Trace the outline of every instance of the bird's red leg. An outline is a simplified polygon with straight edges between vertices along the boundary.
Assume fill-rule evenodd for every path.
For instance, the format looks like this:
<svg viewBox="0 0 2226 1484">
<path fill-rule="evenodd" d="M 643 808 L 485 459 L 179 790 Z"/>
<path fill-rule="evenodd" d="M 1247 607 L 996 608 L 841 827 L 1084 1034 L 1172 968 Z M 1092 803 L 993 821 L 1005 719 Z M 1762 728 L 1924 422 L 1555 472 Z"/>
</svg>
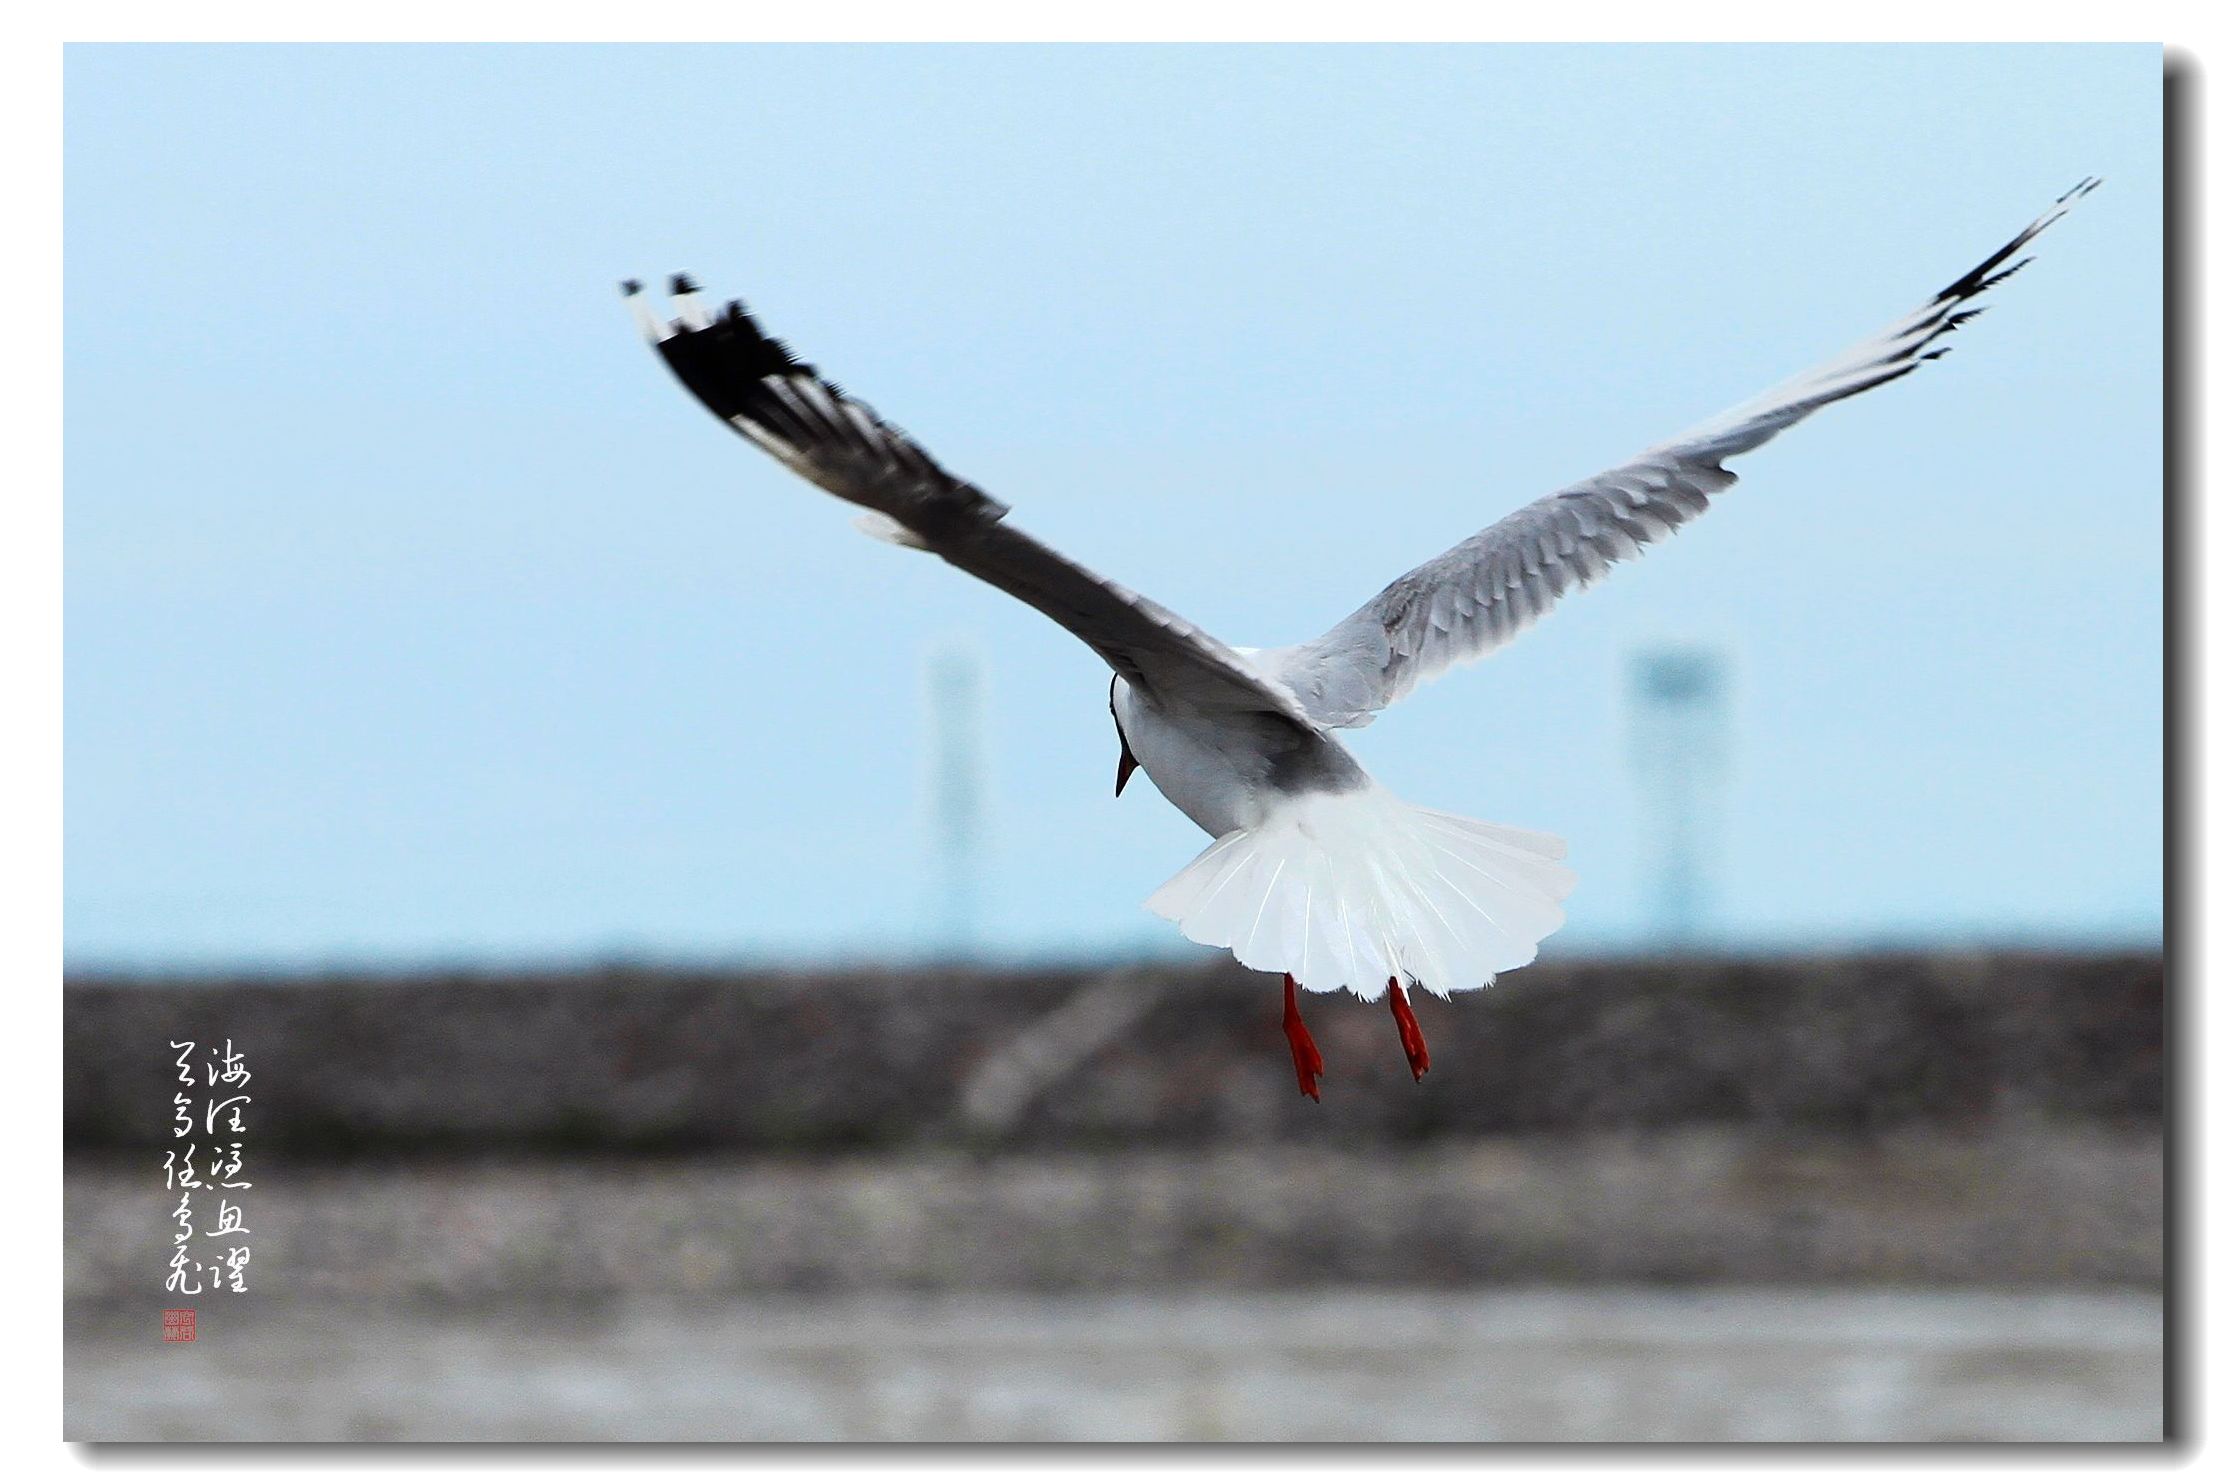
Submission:
<svg viewBox="0 0 2226 1484">
<path fill-rule="evenodd" d="M 1286 973 L 1284 977 L 1284 1005 L 1283 1028 L 1290 1045 L 1299 1088 L 1302 1094 L 1318 1102 L 1320 1098 L 1318 1079 L 1324 1071 L 1324 1063 L 1317 1047 L 1300 1016 L 1297 1000 L 1298 986 L 1293 976 Z"/>
<path fill-rule="evenodd" d="M 1402 1047 L 1415 1080 L 1419 1081 L 1430 1066 L 1429 1051 L 1405 992 L 1395 976 L 1388 981 L 1388 999 L 1399 1033 Z"/>
</svg>

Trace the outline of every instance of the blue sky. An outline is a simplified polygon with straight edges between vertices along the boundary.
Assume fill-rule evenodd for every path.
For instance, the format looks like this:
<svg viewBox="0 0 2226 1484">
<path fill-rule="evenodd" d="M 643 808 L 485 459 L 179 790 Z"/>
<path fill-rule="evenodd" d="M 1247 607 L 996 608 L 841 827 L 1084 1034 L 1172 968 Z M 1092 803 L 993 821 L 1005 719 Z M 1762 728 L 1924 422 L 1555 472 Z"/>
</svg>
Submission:
<svg viewBox="0 0 2226 1484">
<path fill-rule="evenodd" d="M 1103 666 L 1039 616 L 921 556 L 863 541 L 840 506 L 782 474 L 692 407 L 630 333 L 614 281 L 684 268 L 732 295 L 1054 543 L 1239 643 L 1284 643 L 1327 627 L 1415 560 L 1870 333 L 1975 262 L 2082 174 L 2108 178 L 1939 367 L 1812 421 L 1747 460 L 1715 512 L 1484 664 L 1432 685 L 1353 740 L 1379 778 L 1417 802 L 1563 834 L 1582 881 L 1551 953 L 1643 946 L 1651 934 L 1648 830 L 1621 705 L 1632 653 L 1671 640 L 1718 645 L 1732 657 L 1736 746 L 1714 877 L 1715 935 L 1733 944 L 2155 940 L 2161 920 L 2160 54 L 2136 48 L 72 48 L 67 61 L 66 954 L 76 967 L 911 954 L 932 928 L 924 662 L 941 645 L 970 648 L 985 670 L 988 819 L 979 916 L 990 949 L 1056 957 L 1181 946 L 1139 903 L 1204 841 L 1147 787 L 1116 802 Z"/>
</svg>

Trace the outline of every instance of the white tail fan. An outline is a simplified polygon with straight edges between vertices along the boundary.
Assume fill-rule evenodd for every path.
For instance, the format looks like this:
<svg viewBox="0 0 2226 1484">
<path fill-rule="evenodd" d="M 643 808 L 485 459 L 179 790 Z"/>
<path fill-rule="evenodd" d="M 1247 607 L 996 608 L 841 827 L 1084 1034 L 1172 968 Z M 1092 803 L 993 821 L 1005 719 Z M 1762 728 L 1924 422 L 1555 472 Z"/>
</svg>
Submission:
<svg viewBox="0 0 2226 1484">
<path fill-rule="evenodd" d="M 1560 904 L 1575 885 L 1575 874 L 1559 862 L 1566 849 L 1557 837 L 1415 807 L 1373 785 L 1349 793 L 1301 795 L 1256 828 L 1235 830 L 1219 837 L 1145 903 L 1199 944 L 1227 948 L 1248 968 L 1289 973 L 1310 990 L 1348 988 L 1369 1002 L 1382 996 L 1390 977 L 1440 994 L 1489 985 L 1497 973 L 1531 963 L 1541 942 L 1566 920 Z"/>
</svg>

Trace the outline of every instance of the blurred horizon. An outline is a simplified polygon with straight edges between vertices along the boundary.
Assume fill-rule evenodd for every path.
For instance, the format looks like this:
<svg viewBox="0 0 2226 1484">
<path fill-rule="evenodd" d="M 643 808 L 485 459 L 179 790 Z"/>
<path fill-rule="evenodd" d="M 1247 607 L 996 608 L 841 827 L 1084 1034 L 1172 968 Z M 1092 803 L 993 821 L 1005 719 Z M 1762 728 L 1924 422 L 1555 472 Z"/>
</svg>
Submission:
<svg viewBox="0 0 2226 1484">
<path fill-rule="evenodd" d="M 1702 952 L 1743 954 L 1888 946 L 2153 946 L 2162 927 L 2161 55 L 2155 47 L 74 47 L 66 52 L 66 962 L 74 974 L 585 964 L 903 963 L 951 957 L 939 925 L 927 665 L 954 644 L 980 669 L 983 826 L 969 959 L 1000 964 L 1205 960 L 1140 903 L 1206 842 L 1147 787 L 1115 801 L 1102 665 L 1038 615 L 930 561 L 859 539 L 848 514 L 709 423 L 633 339 L 615 282 L 687 268 L 1004 500 L 1027 530 L 1239 644 L 1288 642 L 1325 628 L 1401 571 L 1518 506 L 1829 356 L 1973 265 L 2084 173 L 2106 178 L 1939 367 L 1809 422 L 1753 456 L 1714 512 L 1473 670 L 1445 677 L 1351 740 L 1377 777 L 1418 802 L 1563 835 L 1581 882 L 1547 960 L 1655 948 L 1646 797 L 1630 766 L 1626 671 L 1640 652 L 1699 643 L 1727 661 L 1730 746 Z"/>
<path fill-rule="evenodd" d="M 1035 971 L 1051 973 L 1194 972 L 1228 957 L 1227 952 L 1153 934 L 1147 926 L 1139 942 L 1076 950 L 978 945 L 956 953 L 927 941 L 882 952 L 691 949 L 620 943 L 528 953 L 494 950 L 478 955 L 450 951 L 270 954 L 252 958 L 190 955 L 73 957 L 64 964 L 67 979 L 89 985 L 205 985 L 224 982 L 305 983 L 331 978 L 400 984 L 453 977 L 494 981 L 607 974 L 691 975 L 846 974 L 883 970 L 906 975 L 944 970 L 1001 974 Z M 1938 928 L 1928 935 L 1824 938 L 1810 935 L 1754 936 L 1728 943 L 1706 938 L 1671 944 L 1652 944 L 1640 933 L 1623 939 L 1558 932 L 1535 964 L 1500 975 L 1499 985 L 1453 992 L 1455 1005 L 1483 996 L 1545 962 L 1579 970 L 1604 965 L 1690 964 L 1708 967 L 1936 955 L 1948 958 L 2017 954 L 2072 957 L 2164 954 L 2155 939 L 2094 933 L 2051 936 L 2038 929 L 1996 936 Z M 1340 990 L 1323 993 L 1323 999 L 1343 999 Z"/>
</svg>

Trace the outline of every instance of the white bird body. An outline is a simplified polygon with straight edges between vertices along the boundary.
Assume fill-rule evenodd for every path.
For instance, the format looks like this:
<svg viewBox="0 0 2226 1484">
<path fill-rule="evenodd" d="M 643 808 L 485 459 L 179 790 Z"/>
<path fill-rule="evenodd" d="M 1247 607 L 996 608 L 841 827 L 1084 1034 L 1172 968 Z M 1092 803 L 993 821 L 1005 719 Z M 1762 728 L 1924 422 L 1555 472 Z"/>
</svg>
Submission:
<svg viewBox="0 0 2226 1484">
<path fill-rule="evenodd" d="M 1155 702 L 1116 676 L 1110 704 L 1125 747 L 1167 800 L 1215 840 L 1193 862 L 1147 899 L 1147 907 L 1174 922 L 1192 941 L 1229 949 L 1247 967 L 1289 973 L 1300 983 L 1326 992 L 1348 987 L 1365 1000 L 1378 999 L 1393 980 L 1449 994 L 1531 961 L 1541 941 L 1564 921 L 1559 903 L 1575 885 L 1559 839 L 1410 806 L 1376 783 L 1336 738 L 1321 734 L 1286 755 L 1263 750 L 1256 729 L 1221 714 Z"/>
<path fill-rule="evenodd" d="M 1277 794 L 1268 782 L 1266 764 L 1248 730 L 1216 714 L 1158 705 L 1116 674 L 1111 685 L 1110 706 L 1123 740 L 1139 765 L 1167 801 L 1212 837 L 1259 826 L 1270 812 Z"/>
<path fill-rule="evenodd" d="M 1007 506 L 941 468 L 918 444 L 765 335 L 738 302 L 710 317 L 690 281 L 676 277 L 677 318 L 660 322 L 626 286 L 644 331 L 685 385 L 721 420 L 796 473 L 857 506 L 867 533 L 933 554 L 1037 608 L 1089 645 L 1115 671 L 1109 701 L 1124 750 L 1119 784 L 1134 762 L 1213 842 L 1147 901 L 1197 942 L 1229 948 L 1243 964 L 1285 974 L 1286 1022 L 1303 1091 L 1321 1062 L 1297 1017 L 1293 984 L 1391 999 L 1416 1076 L 1429 1064 L 1402 989 L 1420 984 L 1443 996 L 1532 961 L 1575 881 L 1553 836 L 1448 815 L 1402 802 L 1372 780 L 1334 731 L 1362 726 L 1425 679 L 1492 653 L 1573 591 L 1697 517 L 1736 479 L 1723 460 L 1753 450 L 1820 408 L 1905 376 L 1946 353 L 1940 342 L 1980 312 L 1965 305 L 2025 265 L 2010 258 L 2098 183 L 2084 180 L 1999 251 L 1876 336 L 1728 413 L 1524 507 L 1398 579 L 1312 642 L 1240 651 L 1163 607 L 1043 546 L 1007 520 Z"/>
</svg>

